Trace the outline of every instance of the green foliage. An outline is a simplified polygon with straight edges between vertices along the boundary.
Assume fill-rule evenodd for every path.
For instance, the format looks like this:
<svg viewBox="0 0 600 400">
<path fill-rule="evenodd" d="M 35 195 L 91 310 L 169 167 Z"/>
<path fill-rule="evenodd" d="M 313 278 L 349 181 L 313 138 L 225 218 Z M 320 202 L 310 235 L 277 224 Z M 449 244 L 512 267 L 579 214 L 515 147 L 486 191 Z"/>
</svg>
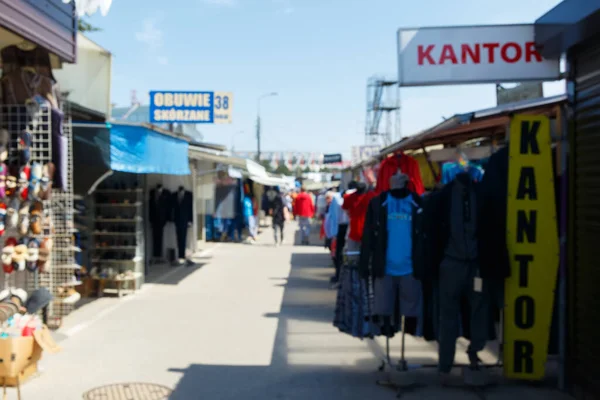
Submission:
<svg viewBox="0 0 600 400">
<path fill-rule="evenodd" d="M 258 163 L 264 167 L 267 172 L 273 172 L 270 162 L 271 161 L 266 160 L 262 160 Z"/>
<path fill-rule="evenodd" d="M 280 164 L 274 171 L 276 174 L 291 175 L 291 172 L 288 167 L 284 164 Z"/>
<path fill-rule="evenodd" d="M 82 19 L 78 19 L 78 30 L 83 33 L 86 32 L 95 32 L 100 31 L 103 29 L 94 26 L 92 25 L 88 22 Z"/>
</svg>

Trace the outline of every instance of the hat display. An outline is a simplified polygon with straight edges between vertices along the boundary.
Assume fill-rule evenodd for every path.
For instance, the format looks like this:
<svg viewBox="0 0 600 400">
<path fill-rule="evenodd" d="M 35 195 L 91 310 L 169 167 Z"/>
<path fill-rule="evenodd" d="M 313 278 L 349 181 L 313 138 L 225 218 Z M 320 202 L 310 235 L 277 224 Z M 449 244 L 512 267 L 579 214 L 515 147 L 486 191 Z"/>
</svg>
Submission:
<svg viewBox="0 0 600 400">
<path fill-rule="evenodd" d="M 41 288 L 34 291 L 26 302 L 26 306 L 27 312 L 31 314 L 35 314 L 43 308 L 50 304 L 53 299 L 53 296 L 47 288 Z"/>
<path fill-rule="evenodd" d="M 0 129 L 0 161 L 6 161 L 8 157 L 8 145 L 10 137 L 10 136 L 9 132 L 5 129 Z"/>
</svg>

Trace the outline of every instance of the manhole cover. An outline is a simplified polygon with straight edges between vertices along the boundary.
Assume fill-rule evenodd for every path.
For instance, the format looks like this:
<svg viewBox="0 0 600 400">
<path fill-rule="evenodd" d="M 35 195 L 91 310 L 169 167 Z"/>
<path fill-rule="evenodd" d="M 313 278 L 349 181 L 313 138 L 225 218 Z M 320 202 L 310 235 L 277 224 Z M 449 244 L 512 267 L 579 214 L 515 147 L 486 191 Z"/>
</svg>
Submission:
<svg viewBox="0 0 600 400">
<path fill-rule="evenodd" d="M 93 389 L 87 392 L 83 396 L 83 400 L 166 400 L 172 392 L 172 390 L 162 385 L 143 383 L 127 383 L 123 384 L 118 384 L 108 385 Z"/>
</svg>

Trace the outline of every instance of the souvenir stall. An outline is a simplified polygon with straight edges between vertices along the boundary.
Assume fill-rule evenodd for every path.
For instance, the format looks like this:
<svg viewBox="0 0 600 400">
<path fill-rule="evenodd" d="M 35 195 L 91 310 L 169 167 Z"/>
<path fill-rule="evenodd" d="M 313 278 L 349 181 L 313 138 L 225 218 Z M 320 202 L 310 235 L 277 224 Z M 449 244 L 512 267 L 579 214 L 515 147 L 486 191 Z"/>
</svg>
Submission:
<svg viewBox="0 0 600 400">
<path fill-rule="evenodd" d="M 558 353 L 560 339 L 558 298 L 553 291 L 543 291 L 541 284 L 528 292 L 544 305 L 536 318 L 544 321 L 532 327 L 543 340 L 526 345 L 542 349 L 515 371 L 510 369 L 521 361 L 514 354 L 521 354 L 512 339 L 523 325 L 514 318 L 523 318 L 522 310 L 511 306 L 524 291 L 511 278 L 509 256 L 514 250 L 511 236 L 506 234 L 508 224 L 515 222 L 508 187 L 513 184 L 515 193 L 527 190 L 515 155 L 509 167 L 509 152 L 516 155 L 527 132 L 522 130 L 525 122 L 541 120 L 539 152 L 542 158 L 535 168 L 538 179 L 555 173 L 554 180 L 538 181 L 537 192 L 551 208 L 543 208 L 550 214 L 561 216 L 559 190 L 561 186 L 559 149 L 564 145 L 564 138 L 557 133 L 565 96 L 522 102 L 472 113 L 459 124 L 429 130 L 426 134 L 415 135 L 384 150 L 380 153 L 375 184 L 353 183 L 357 188 L 344 196 L 343 206 L 351 217 L 344 264 L 340 274 L 334 325 L 342 332 L 360 339 L 386 337 L 387 354 L 379 370 L 396 371 L 401 375 L 393 381 L 384 380 L 377 383 L 403 391 L 419 387 L 413 375 L 401 373 L 418 368 L 437 368 L 446 382 L 453 367 L 463 366 L 465 386 L 487 387 L 490 381 L 484 369 L 491 367 L 502 368 L 507 377 L 542 376 L 547 355 Z M 404 339 L 407 334 L 439 343 L 439 362 L 429 365 L 411 366 Z M 478 354 L 491 340 L 503 343 L 506 353 L 500 351 L 497 364 L 482 364 Z M 438 185 L 426 192 L 419 161 L 413 155 L 423 155 Z M 454 362 L 457 337 L 470 339 L 466 365 Z M 552 223 L 544 228 L 544 237 L 549 246 L 557 239 L 555 218 L 547 218 Z M 400 346 L 401 357 L 397 366 L 389 359 L 390 346 Z M 508 148 L 507 137 L 517 138 Z M 551 287 L 554 279 L 549 277 L 546 288 Z M 368 178 L 373 173 L 368 171 L 362 175 Z M 550 257 L 544 265 L 553 264 Z"/>
<path fill-rule="evenodd" d="M 105 294 L 115 294 L 119 296 L 134 293 L 140 288 L 150 270 L 150 260 L 161 261 L 166 260 L 166 248 L 177 250 L 168 240 L 177 242 L 177 233 L 181 242 L 188 243 L 181 237 L 188 234 L 188 222 L 193 219 L 192 196 L 186 188 L 192 188 L 188 158 L 188 141 L 174 134 L 149 125 L 121 123 L 101 124 L 75 123 L 74 156 L 80 166 L 75 173 L 75 191 L 84 198 L 84 214 L 77 218 L 80 225 L 91 233 L 90 238 L 83 246 L 86 250 L 83 258 L 85 267 L 83 276 L 85 283 L 85 296 L 101 296 Z M 170 229 L 176 216 L 184 222 L 178 226 L 186 227 L 185 232 Z M 179 186 L 184 186 L 184 196 L 178 196 Z M 185 214 L 178 212 L 184 204 Z"/>
<path fill-rule="evenodd" d="M 60 68 L 62 63 L 74 61 L 75 33 L 55 24 L 43 25 L 45 20 L 41 13 L 32 12 L 30 4 L 19 5 L 12 13 L 3 9 L 8 6 L 0 4 L 0 57 L 2 73 L 0 81 L 0 240 L 3 246 L 2 255 L 3 272 L 0 276 L 1 302 L 17 297 L 24 306 L 33 294 L 44 292 L 43 308 L 43 319 L 52 327 L 58 327 L 80 297 L 75 288 L 80 284 L 75 256 L 80 250 L 73 242 L 74 227 L 73 218 L 71 123 L 65 95 L 61 91 L 53 74 L 53 68 Z M 73 16 L 73 5 L 59 4 L 57 9 Z M 14 313 L 5 309 L 0 315 L 3 324 Z M 52 39 L 48 32 L 61 32 L 60 44 Z"/>
</svg>

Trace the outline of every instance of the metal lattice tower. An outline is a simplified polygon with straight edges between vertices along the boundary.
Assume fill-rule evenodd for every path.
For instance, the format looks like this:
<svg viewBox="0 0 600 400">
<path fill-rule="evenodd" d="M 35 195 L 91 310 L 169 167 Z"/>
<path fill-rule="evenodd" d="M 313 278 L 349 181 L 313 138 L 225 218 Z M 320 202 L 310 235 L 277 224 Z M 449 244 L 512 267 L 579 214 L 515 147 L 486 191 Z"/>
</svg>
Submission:
<svg viewBox="0 0 600 400">
<path fill-rule="evenodd" d="M 387 79 L 379 76 L 375 76 L 368 79 L 367 90 L 367 111 L 365 131 L 365 144 L 387 146 L 400 139 L 400 99 L 397 79 Z"/>
</svg>

